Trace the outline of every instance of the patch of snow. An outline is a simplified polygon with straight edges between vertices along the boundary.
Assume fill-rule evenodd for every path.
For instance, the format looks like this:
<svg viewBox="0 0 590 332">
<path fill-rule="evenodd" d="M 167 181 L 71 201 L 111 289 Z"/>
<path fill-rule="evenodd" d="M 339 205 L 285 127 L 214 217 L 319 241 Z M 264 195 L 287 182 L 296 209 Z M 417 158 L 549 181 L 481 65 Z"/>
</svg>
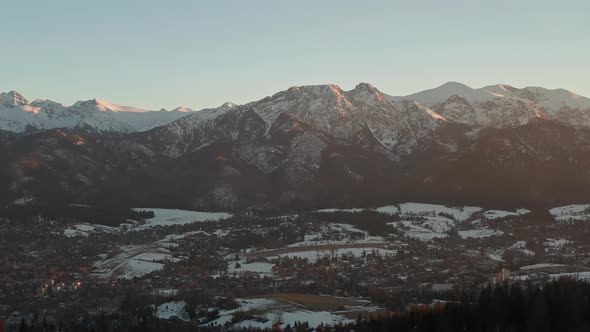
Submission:
<svg viewBox="0 0 590 332">
<path fill-rule="evenodd" d="M 590 204 L 577 204 L 571 205 L 558 207 L 550 209 L 549 211 L 556 221 L 560 222 L 579 221 L 584 221 L 590 219 Z"/>
<path fill-rule="evenodd" d="M 367 231 L 361 230 L 354 226 L 349 224 L 328 223 L 321 226 L 320 230 L 317 232 L 304 235 L 304 241 L 297 242 L 289 245 L 289 247 L 295 247 L 316 245 L 333 244 L 369 243 L 380 243 L 385 241 L 383 237 L 379 236 L 371 236 Z M 342 238 L 338 240 L 332 240 L 328 237 L 335 232 L 338 232 Z M 357 236 L 353 239 L 351 234 L 356 234 Z M 358 238 L 358 234 L 362 234 L 360 238 Z"/>
<path fill-rule="evenodd" d="M 555 248 L 560 248 L 570 243 L 573 242 L 565 239 L 558 239 L 548 238 L 544 243 L 545 246 Z"/>
<path fill-rule="evenodd" d="M 532 251 L 526 248 L 526 241 L 521 240 L 516 242 L 511 246 L 510 245 L 509 249 L 519 249 L 519 251 L 528 256 L 535 256 L 535 253 Z"/>
<path fill-rule="evenodd" d="M 356 213 L 357 212 L 362 212 L 366 209 L 358 208 L 341 209 L 335 208 L 327 208 L 329 209 L 324 209 L 313 211 L 316 212 L 325 213 L 344 212 Z"/>
<path fill-rule="evenodd" d="M 68 228 L 66 229 L 64 229 L 63 233 L 66 237 L 70 238 L 77 237 L 88 237 L 90 233 L 74 229 Z"/>
<path fill-rule="evenodd" d="M 126 262 L 126 271 L 118 279 L 130 279 L 139 278 L 156 271 L 160 271 L 164 268 L 164 264 L 139 260 L 131 259 Z"/>
<path fill-rule="evenodd" d="M 16 199 L 12 203 L 12 205 L 26 205 L 33 202 L 36 199 L 33 197 L 27 196 Z"/>
<path fill-rule="evenodd" d="M 540 264 L 529 265 L 520 267 L 520 270 L 525 271 L 540 269 L 546 268 L 563 267 L 568 265 L 549 263 L 538 263 Z"/>
<path fill-rule="evenodd" d="M 502 210 L 488 210 L 483 213 L 483 215 L 486 219 L 491 220 L 503 218 L 511 216 L 518 216 L 526 214 L 531 212 L 530 210 L 524 209 L 517 209 L 515 212 Z"/>
<path fill-rule="evenodd" d="M 154 217 L 146 220 L 145 224 L 136 226 L 135 229 L 144 229 L 161 226 L 183 225 L 197 222 L 210 221 L 216 221 L 232 217 L 232 214 L 221 212 L 204 212 L 183 210 L 171 209 L 149 208 L 134 208 L 135 211 L 154 211 Z"/>
<path fill-rule="evenodd" d="M 474 238 L 484 238 L 494 236 L 499 236 L 505 233 L 499 230 L 485 229 L 475 229 L 473 230 L 468 230 L 458 231 L 459 236 L 463 239 Z"/>
<path fill-rule="evenodd" d="M 156 317 L 160 319 L 169 319 L 175 317 L 184 320 L 189 320 L 188 315 L 185 309 L 186 305 L 185 301 L 173 301 L 165 303 L 159 305 L 156 309 Z"/>
<path fill-rule="evenodd" d="M 377 255 L 394 255 L 398 252 L 395 250 L 385 249 L 370 247 L 356 247 L 354 248 L 338 248 L 330 250 L 311 250 L 291 252 L 286 253 L 279 255 L 282 257 L 291 257 L 289 258 L 297 257 L 303 259 L 307 259 L 311 262 L 315 262 L 319 259 L 327 257 L 329 258 L 334 257 L 340 258 L 344 255 L 351 255 L 356 257 L 360 257 L 364 254 L 369 254 L 374 253 Z M 278 256 L 268 256 L 269 259 L 278 258 Z"/>
<path fill-rule="evenodd" d="M 117 254 L 110 258 L 104 258 L 94 264 L 94 269 L 98 271 L 97 274 L 98 277 L 107 279 L 111 278 L 126 279 L 132 279 L 136 277 L 142 277 L 153 272 L 162 270 L 167 262 L 174 262 L 179 260 L 175 259 L 166 247 L 165 243 L 160 243 L 156 242 L 151 244 L 126 246 L 120 247 L 121 251 Z"/>
<path fill-rule="evenodd" d="M 235 299 L 241 307 L 230 310 L 220 310 L 220 317 L 216 320 L 204 325 L 223 325 L 231 320 L 235 312 L 242 311 L 240 312 L 254 311 L 258 312 L 258 316 L 262 320 L 244 320 L 232 326 L 235 328 L 252 328 L 271 329 L 277 322 L 283 328 L 289 325 L 293 327 L 296 322 L 307 322 L 310 328 L 315 328 L 321 324 L 328 325 L 336 325 L 340 323 L 347 323 L 355 321 L 338 314 L 326 311 L 312 311 L 293 308 L 292 306 L 286 306 L 278 300 L 261 298 L 259 299 Z"/>
<path fill-rule="evenodd" d="M 404 232 L 404 236 L 426 242 L 430 241 L 437 238 L 447 238 L 449 235 L 441 231 L 443 230 L 439 228 L 439 232 L 420 226 L 419 225 L 420 221 L 400 221 L 389 224 L 403 231 Z"/>
<path fill-rule="evenodd" d="M 443 205 L 420 203 L 401 203 L 403 204 L 379 207 L 375 209 L 378 212 L 387 214 L 418 215 L 439 216 L 441 213 L 453 216 L 456 220 L 461 221 L 466 220 L 474 214 L 482 210 L 480 207 L 448 207 Z"/>
<path fill-rule="evenodd" d="M 488 256 L 491 260 L 499 262 L 505 262 L 505 260 L 503 259 L 501 254 L 497 253 L 489 253 Z"/>
<path fill-rule="evenodd" d="M 549 277 L 555 280 L 562 278 L 573 278 L 577 280 L 588 281 L 590 281 L 590 271 L 585 271 L 581 272 L 561 273 L 554 274 L 550 274 Z"/>
<path fill-rule="evenodd" d="M 73 226 L 69 228 L 64 229 L 63 234 L 67 237 L 71 238 L 72 237 L 87 237 L 93 233 L 113 233 L 118 232 L 118 228 L 111 227 L 103 225 L 91 224 L 86 223 L 82 223 Z"/>
</svg>

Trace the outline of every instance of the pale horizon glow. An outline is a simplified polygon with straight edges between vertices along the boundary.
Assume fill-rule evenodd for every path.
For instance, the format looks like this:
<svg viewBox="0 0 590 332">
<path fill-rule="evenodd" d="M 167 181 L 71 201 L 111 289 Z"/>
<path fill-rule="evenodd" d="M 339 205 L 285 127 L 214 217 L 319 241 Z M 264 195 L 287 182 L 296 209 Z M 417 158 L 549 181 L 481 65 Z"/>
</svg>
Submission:
<svg viewBox="0 0 590 332">
<path fill-rule="evenodd" d="M 49 99 L 68 105 L 80 100 L 99 98 L 118 104 L 156 110 L 185 106 L 195 109 L 219 106 L 228 100 L 242 105 L 296 85 L 334 83 L 348 91 L 361 82 L 371 83 L 385 93 L 393 95 L 406 95 L 454 81 L 476 88 L 492 84 L 508 84 L 516 87 L 539 86 L 551 89 L 563 88 L 584 96 L 590 96 L 590 45 L 587 41 L 590 30 L 587 20 L 590 4 L 586 1 L 507 1 L 483 2 L 466 0 L 409 2 L 405 1 L 300 1 L 296 2 L 260 1 L 253 2 L 237 1 L 104 1 L 93 3 L 66 0 L 54 2 L 10 2 L 3 4 L 2 37 L 0 92 L 17 90 L 30 99 Z"/>
</svg>

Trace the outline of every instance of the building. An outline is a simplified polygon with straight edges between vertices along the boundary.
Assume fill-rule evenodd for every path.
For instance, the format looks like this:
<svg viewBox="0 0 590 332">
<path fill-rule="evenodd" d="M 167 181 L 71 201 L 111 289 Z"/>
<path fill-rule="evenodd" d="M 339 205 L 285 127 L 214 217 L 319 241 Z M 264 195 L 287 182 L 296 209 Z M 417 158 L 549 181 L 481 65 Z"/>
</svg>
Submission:
<svg viewBox="0 0 590 332">
<path fill-rule="evenodd" d="M 495 276 L 491 278 L 491 283 L 494 284 L 500 284 L 510 279 L 510 269 L 506 268 L 502 268 L 501 270 L 497 272 Z"/>
</svg>

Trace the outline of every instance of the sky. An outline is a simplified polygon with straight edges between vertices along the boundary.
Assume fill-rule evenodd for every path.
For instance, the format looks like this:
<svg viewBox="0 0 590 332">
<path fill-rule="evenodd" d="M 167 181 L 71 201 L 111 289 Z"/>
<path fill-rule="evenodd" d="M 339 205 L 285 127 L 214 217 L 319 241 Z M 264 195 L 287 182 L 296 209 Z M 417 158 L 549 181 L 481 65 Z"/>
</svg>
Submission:
<svg viewBox="0 0 590 332">
<path fill-rule="evenodd" d="M 404 95 L 435 87 L 449 81 L 458 81 L 473 87 L 502 83 L 518 87 L 541 86 L 548 88 L 565 88 L 590 97 L 590 1 L 499 0 L 375 1 L 324 0 L 270 1 L 127 0 L 121 1 L 38 0 L 34 1 L 5 1 L 1 6 L 0 33 L 0 91 L 17 90 L 29 98 L 51 99 L 69 105 L 78 100 L 102 98 L 115 103 L 151 109 L 172 108 L 182 105 L 196 109 L 218 106 L 227 101 L 242 103 L 260 99 L 295 85 L 334 83 L 348 91 L 360 82 L 369 82 L 384 92 L 393 95 Z"/>
</svg>

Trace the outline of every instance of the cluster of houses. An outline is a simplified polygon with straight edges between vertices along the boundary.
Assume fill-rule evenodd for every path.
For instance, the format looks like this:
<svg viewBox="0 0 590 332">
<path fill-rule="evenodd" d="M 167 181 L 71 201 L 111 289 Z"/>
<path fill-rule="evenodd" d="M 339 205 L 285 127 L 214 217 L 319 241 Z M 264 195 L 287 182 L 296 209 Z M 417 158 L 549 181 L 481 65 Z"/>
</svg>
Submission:
<svg viewBox="0 0 590 332">
<path fill-rule="evenodd" d="M 363 297 L 382 303 L 404 297 L 406 303 L 418 302 L 460 289 L 480 289 L 483 285 L 526 280 L 546 281 L 563 275 L 584 278 L 590 260 L 590 227 L 586 225 L 553 224 L 549 225 L 501 220 L 486 224 L 486 228 L 500 230 L 478 238 L 465 238 L 456 234 L 427 241 L 406 237 L 402 234 L 383 234 L 383 243 L 367 243 L 366 248 L 358 249 L 368 235 L 364 232 L 341 233 L 343 228 L 332 228 L 322 234 L 324 240 L 339 244 L 332 251 L 327 244 L 320 249 L 312 242 L 306 245 L 310 233 L 318 233 L 324 228 L 321 220 L 299 220 L 297 216 L 277 218 L 246 217 L 230 221 L 209 222 L 167 227 L 75 238 L 63 236 L 64 224 L 46 223 L 33 229 L 4 222 L 1 226 L 8 249 L 0 252 L 0 307 L 1 329 L 10 330 L 23 319 L 33 319 L 20 313 L 32 301 L 50 317 L 74 303 L 83 304 L 88 315 L 118 311 L 123 293 L 152 294 L 152 298 L 179 299 L 196 291 L 204 302 L 214 298 L 244 297 L 274 293 L 300 293 Z M 169 250 L 175 259 L 167 259 L 163 268 L 133 279 L 95 277 L 91 268 L 98 258 L 115 255 L 124 246 L 155 243 L 164 238 L 175 239 Z M 299 255 L 302 246 L 319 252 L 316 256 Z M 261 266 L 266 268 L 258 270 L 249 266 Z M 294 243 L 300 243 L 296 249 L 290 246 Z"/>
</svg>

